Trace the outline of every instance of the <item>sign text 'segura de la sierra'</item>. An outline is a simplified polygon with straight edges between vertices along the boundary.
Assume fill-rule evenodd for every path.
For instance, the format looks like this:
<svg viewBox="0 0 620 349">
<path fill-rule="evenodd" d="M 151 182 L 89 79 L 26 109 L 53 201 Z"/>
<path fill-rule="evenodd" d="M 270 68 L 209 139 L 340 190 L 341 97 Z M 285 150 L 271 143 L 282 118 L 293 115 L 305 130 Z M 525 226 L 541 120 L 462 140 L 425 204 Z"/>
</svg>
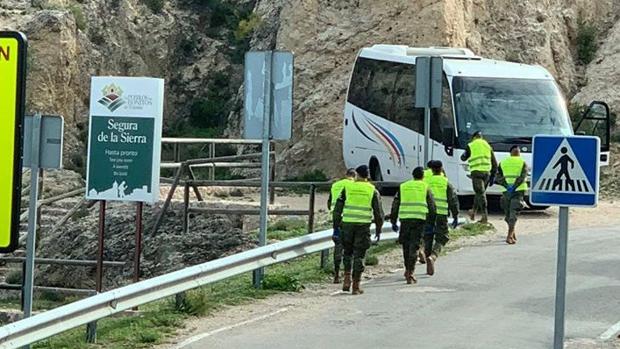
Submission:
<svg viewBox="0 0 620 349">
<path fill-rule="evenodd" d="M 159 199 L 159 173 L 161 146 L 164 89 L 164 80 L 152 78 L 110 77 L 93 77 L 91 84 L 90 117 L 86 199 L 93 200 L 154 202 Z"/>
</svg>

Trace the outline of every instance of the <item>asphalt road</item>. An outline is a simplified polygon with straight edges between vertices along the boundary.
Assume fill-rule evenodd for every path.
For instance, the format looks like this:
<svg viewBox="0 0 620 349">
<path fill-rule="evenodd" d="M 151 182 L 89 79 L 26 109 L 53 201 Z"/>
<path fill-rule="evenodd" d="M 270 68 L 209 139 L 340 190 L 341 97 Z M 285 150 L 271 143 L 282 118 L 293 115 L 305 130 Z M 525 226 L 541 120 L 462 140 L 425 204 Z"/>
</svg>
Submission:
<svg viewBox="0 0 620 349">
<path fill-rule="evenodd" d="M 552 344 L 557 234 L 538 234 L 520 237 L 516 246 L 497 243 L 465 248 L 443 257 L 437 262 L 437 274 L 431 278 L 424 276 L 424 266 L 417 266 L 418 284 L 413 286 L 404 285 L 402 271 L 371 280 L 363 286 L 366 292 L 362 297 L 339 294 L 331 295 L 324 304 L 293 308 L 264 320 L 215 333 L 182 348 L 188 349 L 209 348 L 399 348 L 414 347 L 431 348 L 522 349 L 550 348 Z M 572 231 L 569 235 L 569 272 L 567 302 L 567 338 L 595 338 L 620 321 L 620 230 L 615 228 Z"/>
</svg>

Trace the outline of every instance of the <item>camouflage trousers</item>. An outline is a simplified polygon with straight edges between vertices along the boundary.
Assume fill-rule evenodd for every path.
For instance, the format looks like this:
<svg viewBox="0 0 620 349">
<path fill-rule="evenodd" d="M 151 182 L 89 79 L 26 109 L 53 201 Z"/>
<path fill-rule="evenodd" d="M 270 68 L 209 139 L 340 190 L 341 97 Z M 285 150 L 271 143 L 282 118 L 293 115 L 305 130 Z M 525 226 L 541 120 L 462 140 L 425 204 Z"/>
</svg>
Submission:
<svg viewBox="0 0 620 349">
<path fill-rule="evenodd" d="M 401 220 L 401 224 L 399 234 L 399 242 L 402 246 L 404 266 L 409 271 L 414 271 L 418 251 L 420 247 L 420 243 L 424 234 L 426 224 L 426 220 L 412 219 Z"/>
<path fill-rule="evenodd" d="M 434 226 L 431 225 L 431 229 L 425 231 L 424 238 L 424 247 L 426 256 L 434 255 L 435 257 L 439 256 L 443 248 L 449 240 L 448 216 L 444 215 L 436 215 L 435 222 Z"/>
<path fill-rule="evenodd" d="M 487 184 L 489 180 L 490 174 L 487 172 L 473 171 L 471 174 L 472 183 L 475 194 L 473 207 L 474 211 L 487 217 L 488 212 L 487 207 L 488 205 L 486 195 Z"/>
<path fill-rule="evenodd" d="M 339 237 L 334 240 L 333 258 L 334 266 L 334 270 L 336 271 L 340 270 L 340 267 L 342 263 L 343 257 L 343 246 L 342 242 L 341 237 Z"/>
<path fill-rule="evenodd" d="M 512 193 L 506 192 L 503 193 L 501 204 L 503 210 L 505 218 L 504 219 L 508 225 L 510 229 L 514 229 L 516 224 L 518 215 L 520 211 L 523 207 L 522 204 L 524 197 L 524 191 L 519 191 Z"/>
<path fill-rule="evenodd" d="M 360 278 L 365 268 L 364 261 L 365 255 L 371 244 L 370 231 L 370 224 L 343 223 L 342 230 L 343 262 L 345 272 L 352 272 L 353 278 L 358 279 Z"/>
</svg>

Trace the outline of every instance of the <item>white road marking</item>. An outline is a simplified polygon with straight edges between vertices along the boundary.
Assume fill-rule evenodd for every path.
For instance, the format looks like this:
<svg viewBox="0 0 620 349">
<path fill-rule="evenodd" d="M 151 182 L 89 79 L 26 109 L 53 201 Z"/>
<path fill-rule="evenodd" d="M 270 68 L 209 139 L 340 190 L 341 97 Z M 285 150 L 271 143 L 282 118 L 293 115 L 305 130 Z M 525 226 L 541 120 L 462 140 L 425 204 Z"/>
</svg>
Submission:
<svg viewBox="0 0 620 349">
<path fill-rule="evenodd" d="M 189 345 L 216 334 L 256 322 L 269 318 L 289 310 L 289 308 L 283 308 L 274 312 L 267 314 L 251 319 L 227 326 L 208 332 L 193 336 L 185 340 L 173 348 L 176 349 L 181 349 Z"/>
<path fill-rule="evenodd" d="M 618 322 L 602 334 L 600 335 L 599 339 L 603 340 L 604 341 L 610 340 L 613 337 L 620 332 L 620 322 Z"/>
</svg>

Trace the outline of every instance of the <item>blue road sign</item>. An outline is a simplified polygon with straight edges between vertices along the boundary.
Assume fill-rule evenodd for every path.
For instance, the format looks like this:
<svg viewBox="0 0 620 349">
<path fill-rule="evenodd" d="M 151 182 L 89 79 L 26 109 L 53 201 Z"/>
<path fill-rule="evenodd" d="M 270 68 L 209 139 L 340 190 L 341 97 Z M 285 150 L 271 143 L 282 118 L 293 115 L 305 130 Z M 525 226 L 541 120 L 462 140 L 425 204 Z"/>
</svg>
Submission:
<svg viewBox="0 0 620 349">
<path fill-rule="evenodd" d="M 530 201 L 536 205 L 574 206 L 593 207 L 598 204 L 599 174 L 600 142 L 599 137 L 583 136 L 535 136 L 533 140 L 533 154 L 532 177 L 530 193 Z"/>
</svg>

